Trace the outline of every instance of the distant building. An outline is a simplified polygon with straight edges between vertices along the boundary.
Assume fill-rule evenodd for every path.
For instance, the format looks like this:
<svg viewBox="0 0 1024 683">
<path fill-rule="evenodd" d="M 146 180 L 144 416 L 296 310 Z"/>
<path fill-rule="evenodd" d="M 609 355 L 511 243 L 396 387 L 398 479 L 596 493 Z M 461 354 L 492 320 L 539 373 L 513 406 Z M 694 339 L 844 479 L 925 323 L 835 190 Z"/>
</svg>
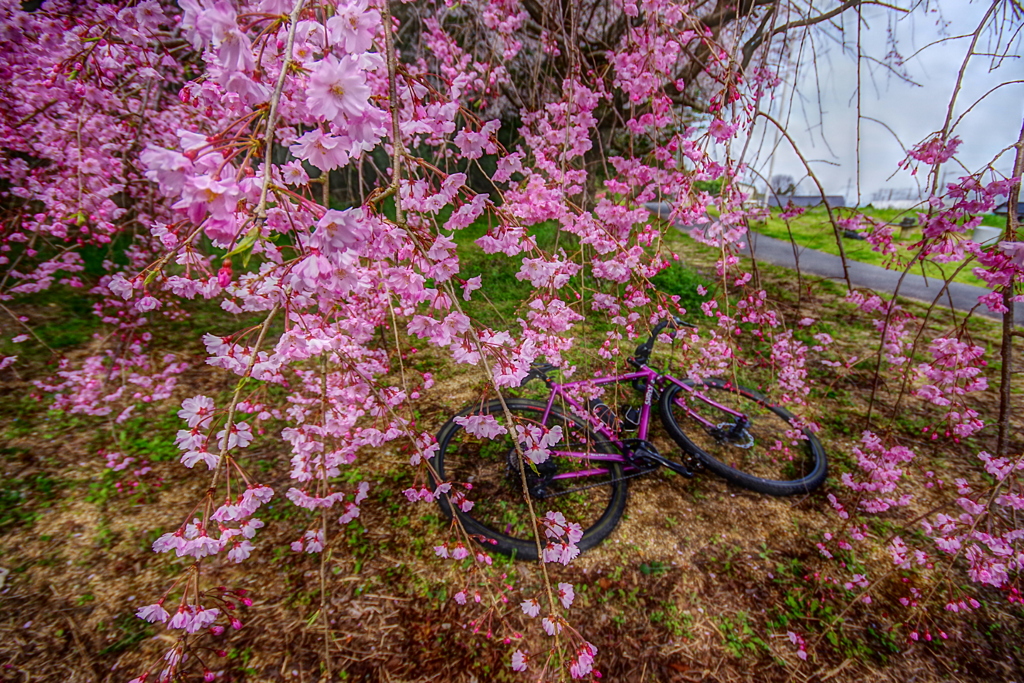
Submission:
<svg viewBox="0 0 1024 683">
<path fill-rule="evenodd" d="M 794 206 L 801 207 L 815 207 L 823 204 L 823 199 L 821 195 L 787 195 L 780 196 L 774 195 L 770 195 L 768 199 L 768 205 L 771 207 L 783 207 L 788 206 L 791 202 Z M 825 195 L 825 199 L 831 207 L 846 207 L 845 196 L 834 195 Z"/>
</svg>

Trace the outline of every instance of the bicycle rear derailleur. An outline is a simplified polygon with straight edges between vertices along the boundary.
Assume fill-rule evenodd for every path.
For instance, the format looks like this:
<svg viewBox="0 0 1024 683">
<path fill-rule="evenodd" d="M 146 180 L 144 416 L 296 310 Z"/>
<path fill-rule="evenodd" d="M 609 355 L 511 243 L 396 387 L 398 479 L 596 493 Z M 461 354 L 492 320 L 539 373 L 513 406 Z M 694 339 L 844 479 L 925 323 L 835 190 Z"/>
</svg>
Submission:
<svg viewBox="0 0 1024 683">
<path fill-rule="evenodd" d="M 719 443 L 727 443 L 740 448 L 747 449 L 751 448 L 754 444 L 754 438 L 747 428 L 750 424 L 749 420 L 744 417 L 740 417 L 731 423 L 720 423 L 715 428 L 707 430 L 709 434 Z"/>
</svg>

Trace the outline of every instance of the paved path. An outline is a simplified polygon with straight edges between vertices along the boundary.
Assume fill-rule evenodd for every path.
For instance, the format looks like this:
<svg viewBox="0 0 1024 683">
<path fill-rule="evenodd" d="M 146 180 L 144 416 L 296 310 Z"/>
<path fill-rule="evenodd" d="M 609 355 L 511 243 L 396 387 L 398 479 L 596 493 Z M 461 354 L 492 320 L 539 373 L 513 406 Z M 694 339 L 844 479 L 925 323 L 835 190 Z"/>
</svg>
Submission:
<svg viewBox="0 0 1024 683">
<path fill-rule="evenodd" d="M 841 259 L 837 256 L 804 247 L 795 247 L 789 242 L 752 232 L 748 236 L 748 246 L 743 252 L 750 256 L 751 249 L 757 260 L 793 269 L 799 268 L 801 272 L 825 277 L 845 283 Z M 855 286 L 865 287 L 881 292 L 893 293 L 899 283 L 901 272 L 891 271 L 879 266 L 846 260 L 851 283 Z M 988 289 L 957 282 L 951 282 L 938 304 L 963 313 L 977 305 L 978 297 L 990 293 Z M 931 304 L 938 297 L 943 286 L 943 281 L 908 273 L 899 287 L 899 295 Z M 664 204 L 652 203 L 645 206 L 661 217 L 667 217 L 670 208 Z M 1002 315 L 991 311 L 985 306 L 979 306 L 975 313 L 1000 320 Z M 1024 327 L 1024 306 L 1018 305 L 1015 309 L 1015 324 Z M 686 233 L 695 226 L 676 225 L 681 232 Z"/>
</svg>

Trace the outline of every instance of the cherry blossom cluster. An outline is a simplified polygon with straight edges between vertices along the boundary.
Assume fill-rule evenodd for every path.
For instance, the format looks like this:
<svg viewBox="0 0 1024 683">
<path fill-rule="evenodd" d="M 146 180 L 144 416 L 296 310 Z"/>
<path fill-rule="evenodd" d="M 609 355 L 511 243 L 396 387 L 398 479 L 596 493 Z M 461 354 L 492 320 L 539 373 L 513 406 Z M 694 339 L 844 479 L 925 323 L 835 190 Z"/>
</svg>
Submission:
<svg viewBox="0 0 1024 683">
<path fill-rule="evenodd" d="M 843 473 L 842 478 L 843 484 L 853 490 L 863 494 L 860 500 L 861 509 L 875 513 L 884 511 L 894 506 L 905 506 L 911 502 L 911 494 L 903 494 L 896 498 L 891 497 L 897 490 L 905 469 L 905 465 L 913 459 L 915 454 L 911 449 L 900 445 L 886 446 L 879 436 L 869 431 L 862 433 L 861 445 L 853 447 L 853 454 L 857 459 L 857 464 L 864 473 L 864 479 L 859 481 L 850 473 Z"/>
<path fill-rule="evenodd" d="M 930 515 L 921 523 L 929 540 L 914 547 L 903 534 L 892 539 L 888 549 L 896 569 L 932 568 L 941 557 L 949 564 L 965 561 L 971 581 L 1003 589 L 1012 597 L 1021 562 L 1013 549 L 1022 532 L 1013 520 L 1020 484 L 1016 457 L 996 457 L 982 450 L 976 458 L 980 468 L 997 483 L 991 487 L 964 476 L 955 478 L 956 495 L 947 499 L 942 511 Z M 912 359 L 921 358 L 920 321 L 897 304 L 855 291 L 847 298 L 870 317 L 881 334 L 880 354 L 913 396 L 927 402 L 929 424 L 921 430 L 926 440 L 958 443 L 985 427 L 972 394 L 988 389 L 986 349 L 958 335 L 959 330 L 927 340 L 926 360 L 912 365 Z M 977 262 L 973 272 L 992 288 L 992 293 L 979 297 L 979 302 L 995 312 L 1006 312 L 1006 299 L 1019 300 L 1020 269 L 1016 261 L 1016 241 L 984 247 L 970 239 L 971 231 L 1002 196 L 1009 195 L 1017 179 L 983 179 L 982 174 L 963 177 L 947 186 L 941 196 L 932 196 L 920 214 L 923 238 L 912 247 L 918 260 Z M 913 463 L 923 448 L 899 443 L 868 430 L 853 452 L 860 472 L 844 472 L 841 482 L 856 493 L 853 503 L 829 494 L 830 503 L 845 523 L 846 539 L 865 542 L 867 529 L 859 515 L 880 513 L 912 502 L 910 481 L 916 473 L 924 487 L 945 496 L 949 488 L 933 471 Z M 960 142 L 954 138 L 945 143 L 937 137 L 912 150 L 910 158 L 934 165 L 950 159 Z M 867 236 L 875 250 L 896 255 L 891 227 L 875 225 Z M 957 589 L 945 607 L 951 612 L 979 606 L 976 599 Z M 915 588 L 899 601 L 905 607 L 920 608 Z M 850 542 L 828 535 L 841 549 L 850 550 Z M 921 635 L 916 627 L 907 636 L 916 641 Z M 824 544 L 818 544 L 824 555 L 833 557 Z M 894 261 L 894 268 L 908 266 Z"/>
<path fill-rule="evenodd" d="M 974 176 L 967 176 L 947 186 L 945 195 L 931 198 L 932 210 L 923 216 L 921 249 L 919 258 L 925 257 L 937 263 L 945 263 L 960 260 L 970 255 L 976 256 L 983 250 L 978 244 L 966 237 L 981 223 L 982 214 L 992 211 L 1000 196 L 1009 193 L 1010 183 L 1003 178 L 986 184 Z"/>
<path fill-rule="evenodd" d="M 938 135 L 917 145 L 908 152 L 907 164 L 911 160 L 919 161 L 929 166 L 944 163 L 954 156 L 962 143 L 961 139 L 955 136 L 947 139 L 940 135 Z"/>
<path fill-rule="evenodd" d="M 134 342 L 119 354 L 111 351 L 87 357 L 77 369 L 66 358 L 59 361 L 59 369 L 53 378 L 33 382 L 38 389 L 52 396 L 51 408 L 73 414 L 100 416 L 114 415 L 114 422 L 120 424 L 129 418 L 139 405 L 165 400 L 171 396 L 180 374 L 189 367 L 188 363 L 177 361 L 175 354 L 167 354 L 155 361 L 146 351 L 143 340 Z M 161 368 L 154 373 L 154 366 Z"/>
<path fill-rule="evenodd" d="M 945 419 L 948 427 L 946 435 L 958 439 L 975 433 L 984 426 L 977 411 L 970 407 L 967 394 L 985 390 L 988 386 L 988 380 L 981 374 L 987 364 L 983 358 L 985 349 L 956 339 L 939 338 L 932 341 L 930 351 L 933 361 L 918 366 L 918 372 L 925 383 L 915 389 L 915 395 L 935 405 L 946 409 Z"/>
<path fill-rule="evenodd" d="M 550 614 L 541 618 L 542 627 L 549 637 L 566 632 L 572 644 L 572 652 L 569 671 L 572 678 L 580 679 L 592 674 L 594 678 L 600 678 L 600 674 L 593 669 L 597 648 L 591 643 L 583 639 L 578 632 L 571 628 L 566 620 L 558 615 Z M 512 655 L 512 668 L 517 671 L 527 671 L 534 660 L 543 663 L 552 652 L 530 653 L 518 648 Z M 575 598 L 575 590 L 573 584 L 559 582 L 554 595 L 564 610 L 569 610 Z M 538 598 L 527 598 L 520 605 L 522 612 L 533 619 L 542 613 L 542 600 Z"/>
<path fill-rule="evenodd" d="M 956 479 L 956 507 L 960 509 L 954 514 L 939 513 L 921 523 L 940 551 L 948 556 L 964 558 L 968 564 L 968 574 L 974 582 L 1011 591 L 1016 589 L 1014 575 L 1024 567 L 1024 556 L 1016 548 L 1024 533 L 1012 520 L 1016 511 L 1024 508 L 1024 499 L 1020 472 L 1024 469 L 1024 461 L 1020 458 L 997 457 L 983 451 L 977 456 L 984 469 L 997 483 L 993 490 L 972 485 L 963 478 Z M 954 611 L 977 605 L 973 598 L 963 603 L 956 601 L 946 608 Z"/>
<path fill-rule="evenodd" d="M 0 241 L 0 262 L 6 269 L 0 291 L 1 300 L 54 287 L 83 290 L 86 262 L 82 250 L 104 248 L 119 256 L 102 264 L 108 272 L 133 271 L 151 261 L 158 244 L 147 230 L 136 241 L 121 237 L 132 225 L 148 225 L 167 218 L 167 206 L 151 202 L 152 191 L 136 164 L 137 144 L 171 139 L 174 130 L 196 120 L 181 109 L 173 83 L 181 82 L 182 66 L 165 41 L 172 4 L 149 0 L 120 8 L 99 3 L 50 3 L 44 11 L 26 12 L 14 2 L 3 3 L 1 70 L 11 93 L 0 106 L 1 174 L 5 233 Z M 123 356 L 115 359 L 104 353 L 84 360 L 92 369 L 80 377 L 62 376 L 66 388 L 83 383 L 86 392 L 61 391 L 66 400 L 57 407 L 91 414 L 115 389 L 126 365 L 135 367 L 135 381 L 150 373 L 154 385 L 166 379 L 158 377 L 174 361 L 173 357 L 142 359 L 142 335 L 130 333 L 147 322 L 134 312 L 125 310 L 102 313 L 103 321 L 121 328 Z M 148 392 L 149 400 L 165 395 L 166 391 Z M 97 370 L 102 365 L 109 371 L 105 380 Z"/>
<path fill-rule="evenodd" d="M 119 493 L 132 493 L 145 483 L 158 489 L 162 484 L 162 479 L 153 475 L 153 468 L 149 462 L 132 456 L 126 456 L 118 452 L 109 452 L 101 448 L 98 454 L 106 458 L 106 466 L 109 471 L 119 478 L 113 484 Z"/>
</svg>

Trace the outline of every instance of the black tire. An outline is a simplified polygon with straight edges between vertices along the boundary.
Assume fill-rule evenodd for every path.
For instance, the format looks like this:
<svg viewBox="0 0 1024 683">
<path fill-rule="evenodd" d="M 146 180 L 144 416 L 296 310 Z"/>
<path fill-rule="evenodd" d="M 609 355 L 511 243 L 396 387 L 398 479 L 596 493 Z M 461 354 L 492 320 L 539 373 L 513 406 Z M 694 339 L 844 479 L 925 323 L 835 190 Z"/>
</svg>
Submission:
<svg viewBox="0 0 1024 683">
<path fill-rule="evenodd" d="M 468 533 L 482 542 L 486 549 L 525 560 L 538 560 L 534 529 L 524 493 L 523 476 L 526 472 L 530 499 L 538 518 L 544 518 L 548 512 L 561 512 L 567 521 L 580 524 L 584 535 L 575 545 L 582 551 L 594 546 L 613 531 L 624 511 L 628 484 L 622 478 L 622 468 L 619 462 L 600 462 L 560 457 L 555 452 L 535 472 L 527 460 L 522 471 L 508 420 L 499 400 L 470 406 L 448 421 L 437 435 L 439 450 L 431 460 L 435 487 L 439 482 L 451 482 L 451 495 L 438 496 L 440 507 L 448 517 L 456 515 Z M 567 448 L 579 452 L 618 453 L 614 446 L 600 439 L 581 421 L 553 409 L 543 427 L 546 434 L 554 426 L 561 426 L 565 436 L 551 449 Z M 514 423 L 524 427 L 540 425 L 547 404 L 524 399 L 505 399 Z M 493 439 L 480 438 L 467 432 L 455 419 L 474 415 L 489 415 L 509 431 Z M 606 468 L 609 474 L 551 481 L 545 477 L 575 470 Z M 474 504 L 469 511 L 463 511 L 458 503 L 462 494 Z M 546 546 L 548 540 L 541 525 L 541 547 Z M 585 486 L 591 487 L 577 491 L 567 492 Z"/>
<path fill-rule="evenodd" d="M 707 468 L 732 483 L 764 494 L 784 496 L 808 493 L 822 484 L 827 476 L 826 456 L 818 439 L 805 428 L 800 427 L 795 416 L 781 407 L 771 405 L 759 392 L 718 379 L 708 379 L 701 383 L 685 383 L 695 389 L 695 394 L 672 383 L 662 394 L 659 404 L 662 421 L 674 441 L 685 450 L 702 461 Z M 750 419 L 749 425 L 735 434 L 727 433 L 728 427 L 736 424 L 734 416 L 698 398 L 699 393 L 720 405 L 742 413 Z M 715 427 L 709 427 L 691 415 L 688 411 L 698 414 Z"/>
</svg>

